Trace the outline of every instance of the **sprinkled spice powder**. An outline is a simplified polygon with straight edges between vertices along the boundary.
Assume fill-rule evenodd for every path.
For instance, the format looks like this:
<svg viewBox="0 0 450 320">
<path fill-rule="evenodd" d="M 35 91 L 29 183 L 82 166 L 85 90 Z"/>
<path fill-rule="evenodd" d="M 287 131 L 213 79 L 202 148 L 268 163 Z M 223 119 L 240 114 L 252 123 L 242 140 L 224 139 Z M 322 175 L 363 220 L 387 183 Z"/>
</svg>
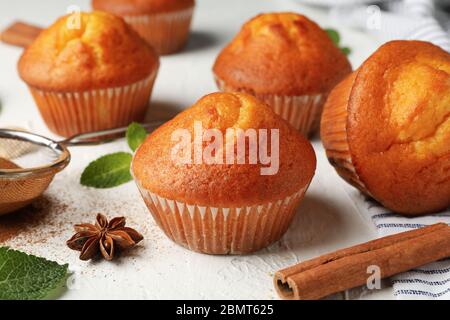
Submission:
<svg viewBox="0 0 450 320">
<path fill-rule="evenodd" d="M 65 211 L 68 205 L 52 202 L 48 197 L 41 197 L 32 204 L 16 212 L 2 216 L 0 216 L 0 245 L 5 242 L 18 236 L 23 233 L 30 231 L 43 223 L 47 215 L 51 212 L 58 212 L 60 213 Z M 44 222 L 48 224 L 48 220 Z"/>
</svg>

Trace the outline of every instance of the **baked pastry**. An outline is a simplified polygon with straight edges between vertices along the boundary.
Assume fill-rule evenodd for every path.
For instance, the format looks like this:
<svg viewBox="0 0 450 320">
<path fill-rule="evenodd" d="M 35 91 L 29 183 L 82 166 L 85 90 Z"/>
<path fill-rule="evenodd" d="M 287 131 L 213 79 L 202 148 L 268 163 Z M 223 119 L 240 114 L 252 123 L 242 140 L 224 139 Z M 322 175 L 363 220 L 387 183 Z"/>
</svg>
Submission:
<svg viewBox="0 0 450 320">
<path fill-rule="evenodd" d="M 377 200 L 387 208 L 399 213 L 412 216 L 434 212 L 447 208 L 450 203 L 450 54 L 428 42 L 412 41 L 393 41 L 382 46 L 356 71 L 339 84 L 330 95 L 326 104 L 322 119 L 321 136 L 329 160 L 343 178 L 361 191 Z"/>
<path fill-rule="evenodd" d="M 284 234 L 295 214 L 296 209 L 311 181 L 316 167 L 315 153 L 311 145 L 301 134 L 273 112 L 270 108 L 252 96 L 241 93 L 216 93 L 205 96 L 194 105 L 152 133 L 136 152 L 132 164 L 132 173 L 146 203 L 156 221 L 170 239 L 183 246 L 195 251 L 212 254 L 241 254 L 258 250 L 277 240 Z M 199 125 L 223 136 L 222 140 L 222 152 L 216 151 L 219 161 L 209 161 L 205 156 L 209 144 L 203 144 L 203 157 L 196 158 L 196 139 L 204 135 L 197 131 Z M 270 146 L 271 161 L 251 161 L 251 142 L 247 142 L 239 152 L 239 140 L 248 129 L 261 139 L 264 131 Z M 187 162 L 177 161 L 173 153 L 177 150 L 192 151 Z M 179 133 L 188 134 L 187 146 L 179 148 Z M 246 152 L 242 159 L 247 159 L 238 163 L 242 150 Z M 258 150 L 267 145 L 259 140 Z M 230 150 L 234 157 L 226 158 L 229 152 L 223 150 Z M 277 133 L 279 148 L 275 148 Z M 263 171 L 272 166 L 273 172 Z"/>
<path fill-rule="evenodd" d="M 195 0 L 92 0 L 92 5 L 95 10 L 106 11 L 122 17 L 160 54 L 168 54 L 176 52 L 182 49 L 187 42 L 189 35 L 191 22 L 195 5 Z"/>
<path fill-rule="evenodd" d="M 142 121 L 146 112 L 153 85 L 159 66 L 159 58 L 150 46 L 120 18 L 104 12 L 95 12 L 91 13 L 81 13 L 79 18 L 75 16 L 64 16 L 43 32 L 39 36 L 25 51 L 19 61 L 18 68 L 21 78 L 26 82 L 47 125 L 53 132 L 66 137 L 80 133 L 128 125 L 131 121 Z"/>
<path fill-rule="evenodd" d="M 351 72 L 351 66 L 345 55 L 333 43 L 327 33 L 314 22 L 302 15 L 291 13 L 270 13 L 258 15 L 245 24 L 239 33 L 217 58 L 213 70 L 218 87 L 223 91 L 250 93 L 271 106 L 276 113 L 280 115 L 305 135 L 310 135 L 318 129 L 324 102 L 330 90 L 341 80 Z"/>
</svg>

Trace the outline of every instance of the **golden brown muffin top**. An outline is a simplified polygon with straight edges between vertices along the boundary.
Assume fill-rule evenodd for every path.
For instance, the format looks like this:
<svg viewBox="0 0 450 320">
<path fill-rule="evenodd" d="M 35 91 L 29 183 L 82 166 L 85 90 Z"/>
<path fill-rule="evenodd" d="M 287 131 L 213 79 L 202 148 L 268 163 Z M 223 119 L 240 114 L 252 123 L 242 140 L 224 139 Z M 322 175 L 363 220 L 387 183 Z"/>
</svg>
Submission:
<svg viewBox="0 0 450 320">
<path fill-rule="evenodd" d="M 120 18 L 108 13 L 100 12 L 81 13 L 78 21 L 76 14 L 65 16 L 59 19 L 51 26 L 42 32 L 39 36 L 25 51 L 20 59 L 18 67 L 21 78 L 29 85 L 43 89 L 57 91 L 71 91 L 97 89 L 127 85 L 144 79 L 157 70 L 159 66 L 159 58 L 152 48 Z"/>
<path fill-rule="evenodd" d="M 381 46 L 358 70 L 349 101 L 347 130 L 352 159 L 358 174 L 374 197 L 390 208 L 403 213 L 422 213 L 444 209 L 450 205 L 450 54 L 430 43 L 417 41 L 394 41 Z"/>
<path fill-rule="evenodd" d="M 92 0 L 92 5 L 95 10 L 107 11 L 119 15 L 139 15 L 172 12 L 187 9 L 192 7 L 196 4 L 194 0 Z"/>
<path fill-rule="evenodd" d="M 315 94 L 327 92 L 344 77 L 351 72 L 351 66 L 345 55 L 333 43 L 327 33 L 314 22 L 302 15 L 291 13 L 270 13 L 259 15 L 244 24 L 240 32 L 224 50 L 220 53 L 213 68 L 214 72 L 219 78 L 237 89 L 242 89 L 262 95 L 294 95 Z"/>
<path fill-rule="evenodd" d="M 133 160 L 132 171 L 134 176 L 143 187 L 163 197 L 191 204 L 233 207 L 260 204 L 283 199 L 294 194 L 309 184 L 314 174 L 316 163 L 315 153 L 310 143 L 285 121 L 278 116 L 266 105 L 250 95 L 234 93 L 215 93 L 204 97 L 191 107 L 152 133 L 137 151 Z M 261 175 L 260 169 L 269 165 L 255 164 L 224 164 L 187 164 L 181 165 L 173 160 L 171 153 L 178 140 L 172 141 L 172 133 L 178 129 L 186 129 L 193 135 L 194 121 L 201 121 L 204 129 L 216 128 L 225 134 L 227 128 L 254 129 L 279 129 L 279 171 L 274 175 Z M 190 146 L 193 151 L 194 145 L 193 140 Z M 269 132 L 269 142 L 271 137 Z"/>
</svg>

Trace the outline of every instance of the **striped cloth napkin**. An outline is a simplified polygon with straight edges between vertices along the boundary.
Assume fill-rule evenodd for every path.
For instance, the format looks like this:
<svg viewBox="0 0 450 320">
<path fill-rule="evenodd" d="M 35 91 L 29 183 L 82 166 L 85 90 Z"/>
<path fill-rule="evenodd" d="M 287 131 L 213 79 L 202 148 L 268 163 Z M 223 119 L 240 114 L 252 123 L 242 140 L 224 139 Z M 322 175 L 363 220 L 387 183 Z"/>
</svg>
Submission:
<svg viewBox="0 0 450 320">
<path fill-rule="evenodd" d="M 450 299 L 450 258 L 432 263 L 409 271 L 390 278 L 394 289 L 394 295 L 399 299 Z M 377 228 L 380 237 L 415 229 L 440 222 L 446 223 L 450 225 L 450 210 L 436 214 L 428 215 L 423 217 L 407 218 L 390 212 L 372 200 L 360 200 L 365 202 L 367 208 L 372 220 Z"/>
<path fill-rule="evenodd" d="M 345 8 L 337 7 L 331 10 L 332 16 L 348 26 L 364 28 L 379 35 L 385 41 L 397 39 L 410 39 L 428 41 L 433 43 L 450 52 L 450 14 L 444 11 L 439 11 L 436 3 L 431 0 L 404 0 L 402 1 L 392 1 L 382 6 L 387 11 L 377 11 L 378 7 L 363 7 Z M 395 296 L 399 299 L 450 299 L 450 258 L 432 263 L 409 271 L 391 278 Z M 379 237 L 414 229 L 439 222 L 450 224 L 450 209 L 444 212 L 423 217 L 411 218 L 406 218 L 390 212 L 375 202 L 362 197 L 355 200 L 358 207 L 367 208 L 371 218 L 377 229 Z M 373 21 L 368 21 L 368 14 L 372 14 Z M 370 29 L 371 22 L 374 28 Z"/>
<path fill-rule="evenodd" d="M 450 13 L 444 10 L 432 0 L 393 0 L 385 3 L 380 7 L 372 5 L 343 7 L 338 5 L 330 10 L 331 18 L 335 20 L 339 23 L 350 27 L 359 28 L 369 32 L 375 34 L 384 41 L 388 41 L 397 39 L 418 40 L 429 41 L 449 52 L 450 52 Z"/>
</svg>

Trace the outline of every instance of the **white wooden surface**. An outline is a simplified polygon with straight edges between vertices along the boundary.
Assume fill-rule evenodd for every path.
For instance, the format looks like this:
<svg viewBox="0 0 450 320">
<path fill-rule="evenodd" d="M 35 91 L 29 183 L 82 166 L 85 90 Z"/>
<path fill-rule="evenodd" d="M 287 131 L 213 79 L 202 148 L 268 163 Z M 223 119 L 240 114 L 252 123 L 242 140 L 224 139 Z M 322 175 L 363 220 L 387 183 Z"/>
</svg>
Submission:
<svg viewBox="0 0 450 320">
<path fill-rule="evenodd" d="M 101 154 L 128 149 L 123 140 L 104 146 L 72 149 L 72 162 L 66 170 L 58 175 L 45 195 L 53 207 L 37 225 L 9 242 L 10 246 L 68 264 L 73 274 L 67 291 L 62 295 L 62 299 L 169 299 L 277 299 L 272 283 L 272 272 L 289 265 L 340 248 L 369 240 L 376 237 L 374 228 L 363 212 L 350 199 L 356 192 L 344 183 L 327 162 L 320 140 L 313 141 L 318 160 L 317 173 L 293 224 L 281 241 L 269 248 L 249 256 L 211 256 L 194 253 L 179 247 L 167 239 L 151 218 L 133 182 L 111 190 L 97 190 L 80 187 L 78 180 L 83 168 Z M 352 63 L 355 68 L 378 46 L 378 41 L 361 32 L 343 29 L 335 25 L 321 9 L 302 6 L 290 0 L 198 0 L 190 43 L 183 53 L 162 58 L 162 65 L 155 87 L 148 120 L 171 115 L 192 104 L 205 94 L 216 91 L 211 72 L 212 65 L 217 54 L 239 29 L 242 23 L 258 13 L 272 11 L 296 11 L 307 15 L 324 27 L 335 27 L 341 31 L 343 44 L 353 48 Z M 129 225 L 141 231 L 146 238 L 139 247 L 114 263 L 100 261 L 84 262 L 78 260 L 77 253 L 65 247 L 65 240 L 71 236 L 73 224 L 93 220 L 97 212 L 102 212 L 111 217 L 121 215 L 127 216 Z M 26 87 L 17 75 L 16 64 L 21 53 L 20 49 L 0 44 L 0 97 L 3 106 L 0 115 L 0 126 L 19 126 L 37 133 L 54 137 L 45 126 Z M 88 1 L 48 0 L 34 1 L 33 0 L 0 1 L 0 29 L 17 19 L 45 26 L 66 12 L 68 6 L 75 4 L 86 10 L 90 9 Z M 389 288 L 363 298 L 393 298 Z"/>
</svg>

